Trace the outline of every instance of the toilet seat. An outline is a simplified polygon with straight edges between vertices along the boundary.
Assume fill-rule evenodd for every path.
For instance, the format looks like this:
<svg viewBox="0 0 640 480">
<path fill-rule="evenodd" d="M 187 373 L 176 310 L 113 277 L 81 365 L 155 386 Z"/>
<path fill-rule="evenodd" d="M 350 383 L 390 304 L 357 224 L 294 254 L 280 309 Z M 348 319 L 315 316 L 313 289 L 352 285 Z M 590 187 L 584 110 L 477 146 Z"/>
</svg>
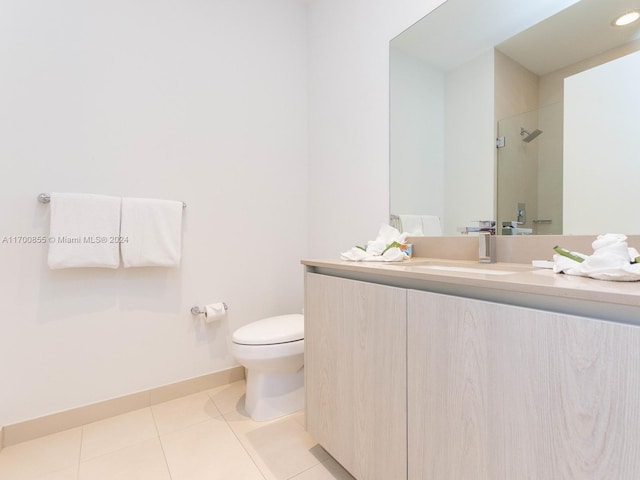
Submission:
<svg viewBox="0 0 640 480">
<path fill-rule="evenodd" d="M 244 345 L 273 345 L 298 341 L 304 339 L 304 316 L 301 314 L 291 314 L 266 318 L 250 323 L 236 330 L 232 336 L 232 341 L 237 344 Z"/>
</svg>

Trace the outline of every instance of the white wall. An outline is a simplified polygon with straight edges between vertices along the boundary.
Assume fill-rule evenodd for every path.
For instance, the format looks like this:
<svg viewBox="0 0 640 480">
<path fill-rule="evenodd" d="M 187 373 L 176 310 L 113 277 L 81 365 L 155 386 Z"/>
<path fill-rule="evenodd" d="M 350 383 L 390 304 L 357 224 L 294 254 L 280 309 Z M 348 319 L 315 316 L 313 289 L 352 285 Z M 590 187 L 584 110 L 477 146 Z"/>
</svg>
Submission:
<svg viewBox="0 0 640 480">
<path fill-rule="evenodd" d="M 444 94 L 444 74 L 424 61 L 408 55 L 399 50 L 391 49 L 390 56 L 390 195 L 390 213 L 395 214 L 424 214 L 437 215 L 442 221 L 444 213 Z"/>
<path fill-rule="evenodd" d="M 640 200 L 640 189 L 637 182 L 640 177 L 640 163 L 637 158 L 640 151 L 637 116 L 640 109 L 640 95 L 637 90 L 640 83 L 640 52 L 636 52 L 575 75 L 565 79 L 564 96 L 564 215 L 563 234 L 613 233 L 640 234 L 640 216 L 637 211 Z"/>
<path fill-rule="evenodd" d="M 552 220 L 551 224 L 540 223 L 533 226 L 535 234 L 562 234 L 563 216 L 563 111 L 562 101 L 539 108 L 539 127 L 544 133 L 544 138 L 540 135 L 538 162 L 538 198 L 537 219 L 542 220 Z"/>
<path fill-rule="evenodd" d="M 309 175 L 310 253 L 313 257 L 337 258 L 339 253 L 375 237 L 381 224 L 389 222 L 389 162 L 389 40 L 441 3 L 437 0 L 319 0 L 311 3 L 309 13 L 309 112 L 309 145 L 310 167 Z"/>
<path fill-rule="evenodd" d="M 455 235 L 458 227 L 477 226 L 477 220 L 494 220 L 495 162 L 494 90 L 494 71 L 493 48 L 457 68 L 447 73 L 445 83 L 445 207 L 445 220 L 443 228 L 444 235 Z"/>
<path fill-rule="evenodd" d="M 212 372 L 237 365 L 229 353 L 230 333 L 241 325 L 268 315 L 299 311 L 302 306 L 302 271 L 299 260 L 306 255 L 307 217 L 307 34 L 305 5 L 292 0 L 167 0 L 159 3 L 142 0 L 25 0 L 5 0 L 0 8 L 0 164 L 0 237 L 47 234 L 49 207 L 36 202 L 39 192 L 63 191 L 175 199 L 186 201 L 182 266 L 178 269 L 90 269 L 51 271 L 46 268 L 46 245 L 0 243 L 0 426 Z M 190 306 L 224 299 L 230 305 L 228 320 L 205 328 L 188 314 Z"/>
</svg>

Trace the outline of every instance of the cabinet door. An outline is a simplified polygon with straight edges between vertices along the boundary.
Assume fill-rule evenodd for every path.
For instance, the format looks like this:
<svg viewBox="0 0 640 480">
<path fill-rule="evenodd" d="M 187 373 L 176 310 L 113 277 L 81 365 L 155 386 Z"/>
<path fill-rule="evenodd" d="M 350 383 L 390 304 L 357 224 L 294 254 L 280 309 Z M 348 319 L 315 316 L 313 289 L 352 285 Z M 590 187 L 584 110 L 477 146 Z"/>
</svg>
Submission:
<svg viewBox="0 0 640 480">
<path fill-rule="evenodd" d="M 305 289 L 305 357 L 306 407 L 307 431 L 358 480 L 406 480 L 406 290 L 317 274 L 307 273 Z"/>
<path fill-rule="evenodd" d="M 408 296 L 408 412 L 409 479 L 466 480 L 526 479 L 537 480 L 624 480 L 640 478 L 640 328 L 585 318 L 423 292 L 409 291 Z"/>
</svg>

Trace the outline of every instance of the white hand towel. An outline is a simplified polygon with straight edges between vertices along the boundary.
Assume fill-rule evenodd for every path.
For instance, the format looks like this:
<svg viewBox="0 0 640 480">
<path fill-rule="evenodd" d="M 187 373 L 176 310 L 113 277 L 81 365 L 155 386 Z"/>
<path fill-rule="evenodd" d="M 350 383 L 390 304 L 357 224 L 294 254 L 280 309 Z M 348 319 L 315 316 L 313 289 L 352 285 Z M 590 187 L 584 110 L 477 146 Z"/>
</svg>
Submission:
<svg viewBox="0 0 640 480">
<path fill-rule="evenodd" d="M 181 257 L 182 217 L 183 203 L 178 201 L 136 198 L 122 198 L 121 230 L 121 251 L 124 268 L 150 266 L 172 267 L 179 266 Z"/>
<path fill-rule="evenodd" d="M 79 194 L 51 193 L 50 211 L 51 221 L 49 239 L 48 264 L 51 269 L 57 269 L 83 267 L 94 267 L 115 268 L 119 267 L 119 251 L 118 238 L 120 230 L 120 198 L 89 194 Z"/>
<path fill-rule="evenodd" d="M 423 236 L 423 227 L 422 218 L 420 215 L 406 214 L 399 214 L 402 226 L 402 230 L 411 236 Z"/>
<path fill-rule="evenodd" d="M 422 215 L 421 218 L 423 235 L 428 236 L 441 236 L 442 232 L 440 220 L 438 216 L 430 215 Z"/>
</svg>

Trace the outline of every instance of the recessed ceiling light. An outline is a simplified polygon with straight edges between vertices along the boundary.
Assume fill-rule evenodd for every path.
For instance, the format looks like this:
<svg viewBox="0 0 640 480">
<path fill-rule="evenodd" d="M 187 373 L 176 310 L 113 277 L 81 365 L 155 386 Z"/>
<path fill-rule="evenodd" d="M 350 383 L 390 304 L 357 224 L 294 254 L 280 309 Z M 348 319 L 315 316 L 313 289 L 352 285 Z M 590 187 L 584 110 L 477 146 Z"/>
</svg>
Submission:
<svg viewBox="0 0 640 480">
<path fill-rule="evenodd" d="M 612 23 L 615 26 L 623 26 L 627 25 L 636 21 L 640 18 L 640 11 L 634 10 L 621 15 L 615 19 Z"/>
</svg>

